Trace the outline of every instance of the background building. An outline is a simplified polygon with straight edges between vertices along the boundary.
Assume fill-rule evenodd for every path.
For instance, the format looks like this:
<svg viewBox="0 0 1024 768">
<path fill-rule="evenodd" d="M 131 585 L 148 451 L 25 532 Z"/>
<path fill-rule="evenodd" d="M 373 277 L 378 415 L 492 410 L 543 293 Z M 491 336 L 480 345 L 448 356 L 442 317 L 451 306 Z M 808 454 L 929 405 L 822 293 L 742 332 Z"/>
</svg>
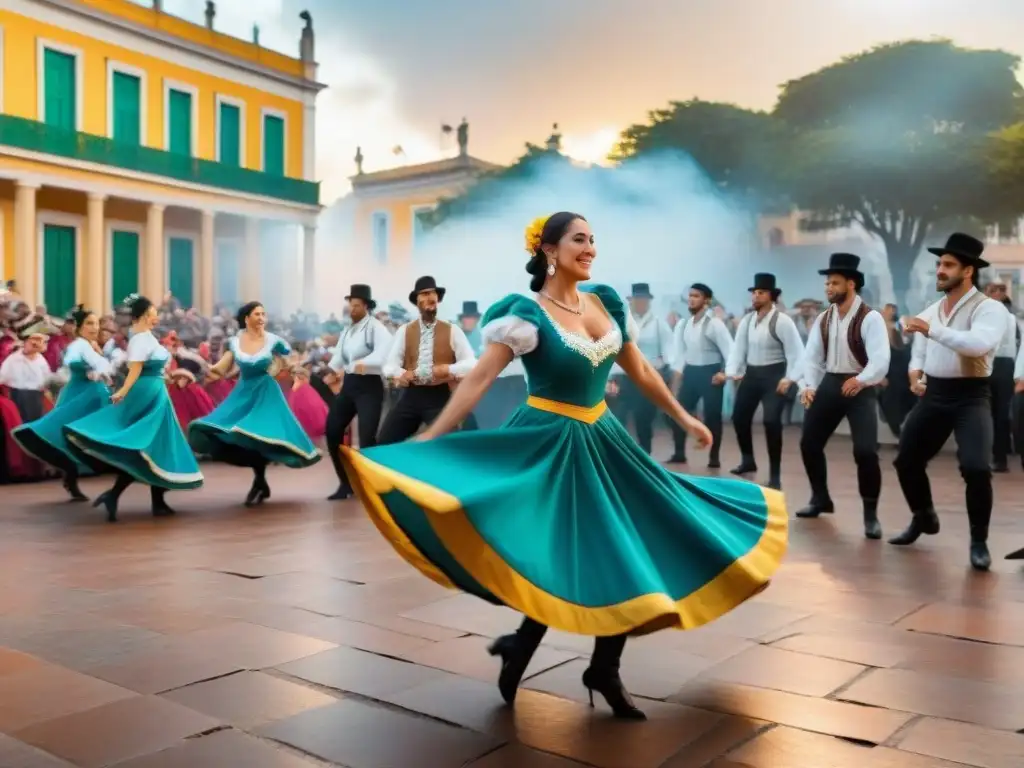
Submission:
<svg viewBox="0 0 1024 768">
<path fill-rule="evenodd" d="M 298 57 L 289 57 L 215 31 L 211 2 L 204 27 L 125 0 L 4 0 L 0 14 L 0 273 L 17 281 L 19 293 L 59 315 L 78 302 L 104 311 L 134 290 L 158 301 L 169 289 L 186 305 L 210 312 L 216 300 L 232 302 L 258 297 L 279 311 L 299 303 L 280 294 L 280 276 L 297 274 L 301 249 L 304 298 L 312 296 L 316 220 L 319 212 L 319 186 L 315 179 L 315 96 L 324 87 L 316 82 L 312 22 L 307 14 Z"/>
</svg>

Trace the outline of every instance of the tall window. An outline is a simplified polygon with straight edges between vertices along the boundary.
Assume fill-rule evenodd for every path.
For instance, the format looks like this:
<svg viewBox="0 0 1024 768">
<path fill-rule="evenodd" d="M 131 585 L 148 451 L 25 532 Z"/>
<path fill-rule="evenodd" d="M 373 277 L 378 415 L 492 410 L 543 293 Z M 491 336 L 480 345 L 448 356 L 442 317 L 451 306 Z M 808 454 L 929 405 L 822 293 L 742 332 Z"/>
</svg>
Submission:
<svg viewBox="0 0 1024 768">
<path fill-rule="evenodd" d="M 112 137 L 115 141 L 137 145 L 141 143 L 141 102 L 142 98 L 141 81 L 138 76 L 115 70 L 112 74 L 111 92 L 112 102 L 112 108 L 111 113 L 113 122 Z"/>
<path fill-rule="evenodd" d="M 45 48 L 43 57 L 44 71 L 43 77 L 44 119 L 46 124 L 71 131 L 77 130 L 76 57 L 72 54 Z"/>
<path fill-rule="evenodd" d="M 263 169 L 265 173 L 280 176 L 284 176 L 285 128 L 285 120 L 277 115 L 263 114 Z"/>
<path fill-rule="evenodd" d="M 186 91 L 170 88 L 167 95 L 168 151 L 173 153 L 191 156 L 193 139 L 192 132 L 192 121 L 193 99 L 192 94 Z"/>
<path fill-rule="evenodd" d="M 229 165 L 236 166 L 241 166 L 241 110 L 237 105 L 221 101 L 218 106 L 219 112 L 219 162 Z"/>
<path fill-rule="evenodd" d="M 373 254 L 376 261 L 381 264 L 386 264 L 388 259 L 388 253 L 390 234 L 390 217 L 388 213 L 384 212 L 377 212 L 373 214 L 372 225 Z"/>
</svg>

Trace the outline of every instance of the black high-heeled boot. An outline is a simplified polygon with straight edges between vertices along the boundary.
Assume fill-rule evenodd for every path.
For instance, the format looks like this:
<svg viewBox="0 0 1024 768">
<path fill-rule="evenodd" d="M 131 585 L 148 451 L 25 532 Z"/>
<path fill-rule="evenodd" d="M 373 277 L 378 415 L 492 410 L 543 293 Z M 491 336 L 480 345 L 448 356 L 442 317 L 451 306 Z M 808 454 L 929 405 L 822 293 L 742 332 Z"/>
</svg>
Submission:
<svg viewBox="0 0 1024 768">
<path fill-rule="evenodd" d="M 502 665 L 498 680 L 498 687 L 502 697 L 509 706 L 513 704 L 523 676 L 535 652 L 547 630 L 547 627 L 526 617 L 516 633 L 500 637 L 488 647 L 488 653 L 492 656 L 501 656 Z"/>
<path fill-rule="evenodd" d="M 78 476 L 74 471 L 65 473 L 63 481 L 63 487 L 68 493 L 72 502 L 82 502 L 89 501 L 88 497 L 80 490 L 78 483 Z"/>
<path fill-rule="evenodd" d="M 151 487 L 151 499 L 152 515 L 155 517 L 163 517 L 172 516 L 176 514 L 175 510 L 168 505 L 165 500 L 165 496 L 166 490 L 161 488 Z"/>
<path fill-rule="evenodd" d="M 589 690 L 590 706 L 594 706 L 593 694 L 596 691 L 602 695 L 612 710 L 614 717 L 621 719 L 638 720 L 647 720 L 646 714 L 635 705 L 630 695 L 623 685 L 619 672 L 619 662 L 625 646 L 626 635 L 597 638 L 590 666 L 584 672 L 582 678 L 583 685 Z"/>
<path fill-rule="evenodd" d="M 132 484 L 133 480 L 128 474 L 119 474 L 113 487 L 99 496 L 93 503 L 93 509 L 102 506 L 107 510 L 107 522 L 112 523 L 117 522 L 118 505 L 119 499 L 124 490 Z"/>
<path fill-rule="evenodd" d="M 265 477 L 265 472 L 266 464 L 253 467 L 254 476 L 253 483 L 247 496 L 245 502 L 245 507 L 253 507 L 262 504 L 266 499 L 270 498 L 270 489 Z"/>
</svg>

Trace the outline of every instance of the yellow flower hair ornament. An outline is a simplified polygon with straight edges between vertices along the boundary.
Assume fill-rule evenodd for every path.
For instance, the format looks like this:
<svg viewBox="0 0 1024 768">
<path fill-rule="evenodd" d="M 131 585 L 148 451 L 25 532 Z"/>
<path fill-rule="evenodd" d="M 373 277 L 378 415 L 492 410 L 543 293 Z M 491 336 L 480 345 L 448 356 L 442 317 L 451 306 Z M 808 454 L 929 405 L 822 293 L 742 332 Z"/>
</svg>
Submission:
<svg viewBox="0 0 1024 768">
<path fill-rule="evenodd" d="M 535 219 L 528 225 L 525 231 L 525 248 L 528 254 L 533 257 L 541 245 L 541 241 L 543 229 L 549 217 L 550 216 L 543 216 Z"/>
</svg>

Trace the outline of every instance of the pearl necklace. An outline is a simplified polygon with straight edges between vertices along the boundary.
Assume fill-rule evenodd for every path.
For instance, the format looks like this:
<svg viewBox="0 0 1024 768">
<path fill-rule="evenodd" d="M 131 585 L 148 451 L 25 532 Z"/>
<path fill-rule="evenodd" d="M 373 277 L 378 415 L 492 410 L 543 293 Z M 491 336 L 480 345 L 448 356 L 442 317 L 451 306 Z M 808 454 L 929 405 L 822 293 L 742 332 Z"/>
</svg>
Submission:
<svg viewBox="0 0 1024 768">
<path fill-rule="evenodd" d="M 540 295 L 548 300 L 556 306 L 570 313 L 580 316 L 585 312 L 585 304 L 582 295 L 577 292 L 578 302 L 578 306 L 574 308 L 554 298 L 547 291 L 541 291 L 539 295 Z"/>
</svg>

